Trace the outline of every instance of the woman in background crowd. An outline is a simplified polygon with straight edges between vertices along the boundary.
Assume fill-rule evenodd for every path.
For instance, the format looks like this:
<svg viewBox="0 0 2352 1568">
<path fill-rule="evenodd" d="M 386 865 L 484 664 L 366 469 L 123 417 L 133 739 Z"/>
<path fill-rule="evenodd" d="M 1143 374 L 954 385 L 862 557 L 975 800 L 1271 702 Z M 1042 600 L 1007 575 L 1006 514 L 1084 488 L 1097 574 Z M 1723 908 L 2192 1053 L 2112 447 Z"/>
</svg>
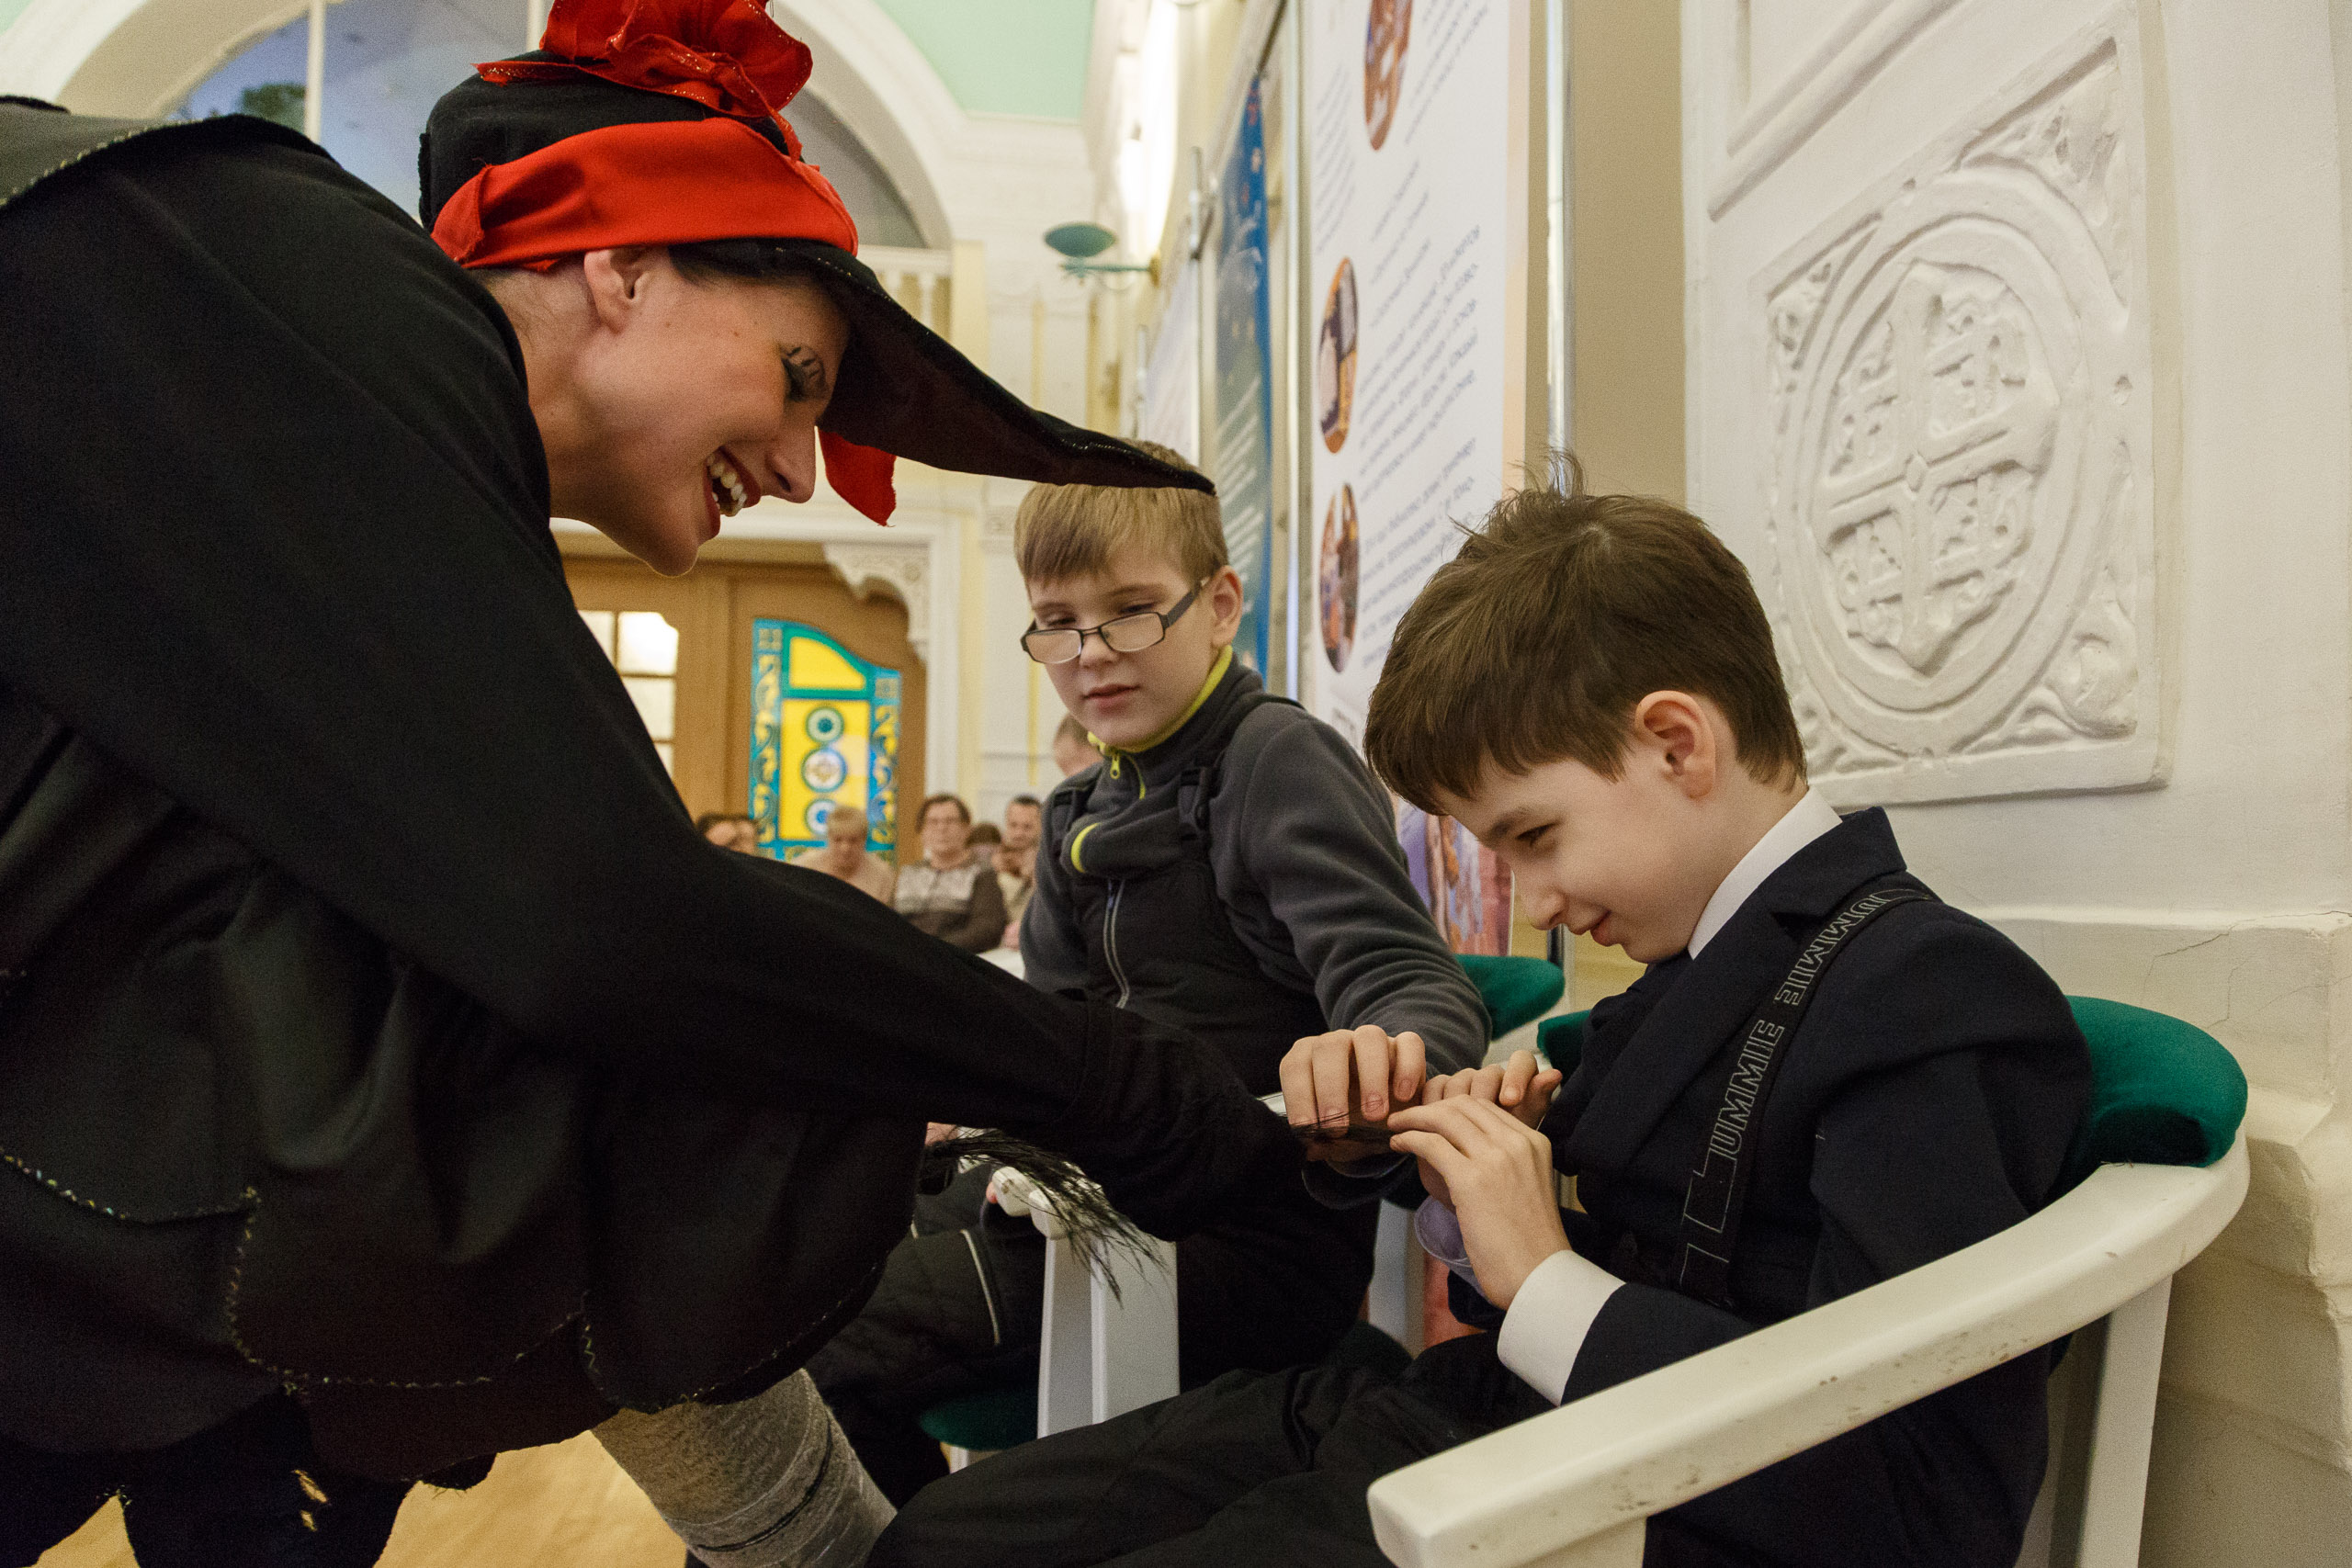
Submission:
<svg viewBox="0 0 2352 1568">
<path fill-rule="evenodd" d="M 895 895 L 896 909 L 919 929 L 969 952 L 981 953 L 1000 945 L 1006 921 L 1004 900 L 989 863 L 972 853 L 967 842 L 972 825 L 967 807 L 955 795 L 938 795 L 922 801 L 918 824 L 925 859 L 899 870 Z"/>
<path fill-rule="evenodd" d="M 826 822 L 826 844 L 794 856 L 791 863 L 828 874 L 847 883 L 887 905 L 891 902 L 897 873 L 888 861 L 866 849 L 871 826 L 866 812 L 855 807 L 836 807 Z"/>
</svg>

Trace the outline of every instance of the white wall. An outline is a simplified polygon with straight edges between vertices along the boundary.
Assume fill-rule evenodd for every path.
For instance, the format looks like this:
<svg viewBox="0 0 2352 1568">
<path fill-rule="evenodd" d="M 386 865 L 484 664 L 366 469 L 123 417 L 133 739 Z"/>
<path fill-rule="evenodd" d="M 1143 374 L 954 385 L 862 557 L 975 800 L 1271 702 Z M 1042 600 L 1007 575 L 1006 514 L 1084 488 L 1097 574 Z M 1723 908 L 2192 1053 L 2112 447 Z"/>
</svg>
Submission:
<svg viewBox="0 0 2352 1568">
<path fill-rule="evenodd" d="M 2323 1 L 1903 0 L 1849 6 L 1821 0 L 1686 0 L 1684 25 L 1690 501 L 1747 558 L 1775 606 L 1794 684 L 1814 705 L 1816 774 L 1841 802 L 1888 801 L 1912 865 L 1948 897 L 2003 926 L 2073 990 L 2159 1007 L 2213 1031 L 2245 1064 L 2254 1087 L 2255 1189 L 2244 1213 L 2177 1292 L 2143 1561 L 2165 1564 L 2339 1564 L 2352 1549 L 2346 1314 L 2352 1306 L 2352 1150 L 2338 1089 L 2352 1079 L 2352 863 L 2346 818 L 2352 774 L 2352 376 L 2348 372 L 2339 20 Z M 1937 330 L 1950 333 L 1967 296 L 2010 314 L 2041 368 L 1979 389 L 2012 425 L 2051 431 L 2015 570 L 1986 565 L 1995 610 L 1917 668 L 1840 616 L 1828 546 L 1838 473 L 1805 431 L 1832 414 L 1846 346 L 1826 326 L 1811 358 L 1791 344 L 1866 293 L 1883 235 L 1929 201 L 1951 201 L 1962 226 L 1906 254 L 1945 267 Z M 1927 574 L 1900 597 L 1907 626 L 1952 601 Z M 2069 461 L 2115 476 L 2115 488 L 2058 495 Z M 1926 366 L 1951 341 L 1896 335 L 1895 353 Z M 2090 54 L 2101 25 L 2120 42 L 2107 78 Z M 1860 694 L 1873 678 L 1909 694 L 1872 709 Z M 1815 296 L 1801 264 L 1830 256 Z"/>
</svg>

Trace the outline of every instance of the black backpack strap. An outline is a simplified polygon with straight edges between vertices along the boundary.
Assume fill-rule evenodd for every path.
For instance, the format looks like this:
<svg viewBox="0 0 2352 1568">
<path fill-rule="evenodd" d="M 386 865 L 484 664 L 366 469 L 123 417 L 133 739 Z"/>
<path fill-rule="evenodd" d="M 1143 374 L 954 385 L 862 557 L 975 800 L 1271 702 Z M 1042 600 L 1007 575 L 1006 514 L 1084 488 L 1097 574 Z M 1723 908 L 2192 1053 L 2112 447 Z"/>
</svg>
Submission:
<svg viewBox="0 0 2352 1568">
<path fill-rule="evenodd" d="M 1690 1180 L 1680 1221 L 1675 1285 L 1680 1292 L 1729 1309 L 1729 1278 L 1756 1159 L 1751 1133 L 1761 1126 L 1763 1112 L 1794 1035 L 1830 963 L 1863 928 L 1897 904 L 1934 900 L 1934 895 L 1913 885 L 1880 886 L 1860 895 L 1822 927 L 1805 943 L 1790 972 L 1754 1014 L 1741 1039 L 1724 1095 Z"/>
<path fill-rule="evenodd" d="M 1243 722 L 1258 708 L 1272 704 L 1300 707 L 1295 701 L 1261 689 L 1241 698 L 1238 716 L 1226 729 L 1222 739 L 1193 760 L 1181 773 L 1177 785 L 1177 815 L 1183 832 L 1204 854 L 1207 850 L 1210 832 L 1210 805 L 1217 789 L 1224 760 Z"/>
<path fill-rule="evenodd" d="M 1080 782 L 1057 786 L 1048 797 L 1039 853 L 1050 862 L 1057 863 L 1073 826 L 1083 814 L 1093 789 L 1092 769 Z"/>
</svg>

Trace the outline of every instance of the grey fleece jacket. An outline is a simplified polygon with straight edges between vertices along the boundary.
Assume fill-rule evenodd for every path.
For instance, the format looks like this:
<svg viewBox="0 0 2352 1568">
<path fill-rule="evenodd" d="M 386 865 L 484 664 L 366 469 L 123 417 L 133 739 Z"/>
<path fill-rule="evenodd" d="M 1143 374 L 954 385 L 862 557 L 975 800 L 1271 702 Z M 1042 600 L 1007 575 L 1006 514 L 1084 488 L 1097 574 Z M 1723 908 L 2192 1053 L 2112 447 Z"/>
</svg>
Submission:
<svg viewBox="0 0 2352 1568">
<path fill-rule="evenodd" d="M 1488 1021 L 1478 994 L 1446 945 L 1408 878 L 1388 795 L 1338 732 L 1293 704 L 1264 697 L 1260 678 L 1234 660 L 1172 736 L 1139 755 L 1111 751 L 1103 762 L 1064 782 L 1048 804 L 1034 896 L 1023 923 L 1021 948 L 1028 978 L 1048 991 L 1092 993 L 1160 1021 L 1186 1028 L 1225 1049 L 1254 1091 L 1276 1088 L 1275 1066 L 1298 1033 L 1367 1024 L 1421 1034 L 1432 1074 L 1476 1066 L 1486 1050 Z M 1208 879 L 1169 874 L 1170 863 L 1202 859 L 1197 829 L 1204 814 Z M 1187 791 L 1187 770 L 1213 762 Z M 1179 807 L 1191 810 L 1196 831 L 1185 833 Z"/>
</svg>

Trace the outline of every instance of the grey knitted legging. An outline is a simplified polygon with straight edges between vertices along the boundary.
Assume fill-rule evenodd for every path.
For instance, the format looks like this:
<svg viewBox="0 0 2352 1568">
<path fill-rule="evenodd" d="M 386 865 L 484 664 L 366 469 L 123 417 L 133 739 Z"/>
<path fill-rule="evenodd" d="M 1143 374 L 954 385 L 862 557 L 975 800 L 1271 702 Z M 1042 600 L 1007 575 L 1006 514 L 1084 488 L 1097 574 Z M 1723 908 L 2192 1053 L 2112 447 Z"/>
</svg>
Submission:
<svg viewBox="0 0 2352 1568">
<path fill-rule="evenodd" d="M 804 1371 L 752 1399 L 727 1404 L 684 1404 L 652 1415 L 624 1411 L 595 1429 L 605 1450 L 643 1489 L 663 1518 L 702 1562 L 715 1568 L 858 1568 L 894 1512 L 865 1471 Z"/>
</svg>

